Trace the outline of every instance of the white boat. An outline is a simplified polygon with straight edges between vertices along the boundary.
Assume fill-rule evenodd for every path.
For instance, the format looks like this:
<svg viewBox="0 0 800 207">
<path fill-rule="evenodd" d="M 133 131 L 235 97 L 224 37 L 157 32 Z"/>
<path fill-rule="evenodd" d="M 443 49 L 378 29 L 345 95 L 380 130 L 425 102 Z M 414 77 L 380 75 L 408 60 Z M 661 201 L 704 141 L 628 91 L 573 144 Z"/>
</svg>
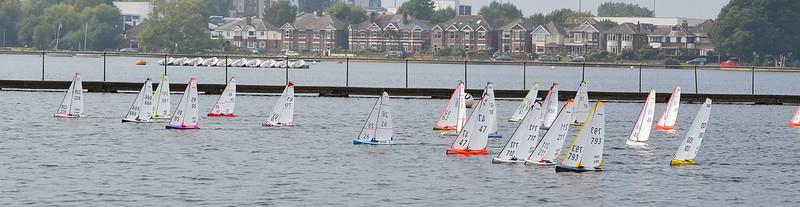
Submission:
<svg viewBox="0 0 800 207">
<path fill-rule="evenodd" d="M 154 106 L 153 113 L 151 117 L 154 119 L 166 119 L 171 118 L 170 109 L 171 105 L 170 96 L 170 87 L 169 80 L 167 74 L 163 74 L 160 79 L 153 98 L 154 102 Z"/>
<path fill-rule="evenodd" d="M 293 126 L 294 96 L 294 82 L 289 82 L 277 102 L 274 106 L 267 119 L 262 125 L 267 127 L 280 126 Z"/>
<path fill-rule="evenodd" d="M 681 89 L 680 85 L 676 85 L 670 98 L 666 104 L 663 112 L 661 118 L 657 122 L 655 128 L 658 130 L 667 131 L 671 131 L 675 130 L 675 125 L 677 118 L 679 110 L 680 101 Z"/>
<path fill-rule="evenodd" d="M 787 123 L 787 126 L 795 127 L 799 127 L 800 125 L 800 107 L 797 107 L 797 109 L 794 114 L 791 118 Z"/>
<path fill-rule="evenodd" d="M 557 111 L 559 106 L 558 101 L 558 83 L 553 83 L 548 92 L 548 93 L 543 102 L 543 109 L 544 111 L 542 128 L 549 129 L 555 119 L 557 115 Z"/>
<path fill-rule="evenodd" d="M 574 108 L 573 100 L 567 100 L 556 119 L 553 126 L 544 135 L 541 140 L 537 143 L 532 152 L 526 161 L 525 165 L 555 165 L 559 157 L 560 153 L 569 131 L 572 120 L 572 116 Z"/>
<path fill-rule="evenodd" d="M 603 102 L 598 101 L 594 105 L 585 124 L 581 127 L 572 143 L 567 149 L 569 150 L 561 160 L 561 162 L 555 169 L 556 172 L 573 172 L 596 171 L 602 171 L 603 163 L 602 159 L 603 155 L 603 149 L 605 141 L 605 131 L 604 106 Z"/>
<path fill-rule="evenodd" d="M 641 146 L 646 145 L 645 141 L 648 141 L 653 123 L 655 107 L 656 92 L 655 89 L 651 89 L 637 117 L 630 134 L 627 139 L 626 144 L 631 145 L 637 146 Z"/>
<path fill-rule="evenodd" d="M 206 115 L 210 117 L 217 116 L 233 117 L 234 113 L 236 93 L 236 86 L 237 82 L 235 78 L 231 77 L 228 83 L 220 96 L 217 100 L 214 105 L 211 109 Z"/>
<path fill-rule="evenodd" d="M 712 100 L 707 98 L 701 107 L 684 139 L 678 148 L 673 158 L 670 162 L 670 166 L 687 165 L 694 165 L 697 163 L 695 159 L 700 146 L 705 136 L 704 136 L 709 120 Z"/>
<path fill-rule="evenodd" d="M 391 114 L 391 106 L 389 102 L 390 98 L 388 92 L 384 91 L 381 96 L 376 102 L 369 114 L 364 125 L 361 130 L 358 137 L 353 140 L 353 144 L 366 144 L 379 145 L 394 144 L 393 137 L 393 126 Z"/>
<path fill-rule="evenodd" d="M 268 60 L 263 61 L 259 66 L 261 68 L 270 68 L 274 65 L 275 61 L 273 60 L 268 59 Z"/>
<path fill-rule="evenodd" d="M 486 91 L 485 89 L 480 101 L 476 105 L 464 124 L 464 128 L 459 132 L 454 140 L 446 151 L 446 154 L 469 155 L 483 155 L 488 154 L 487 148 L 489 131 L 488 128 L 491 121 L 488 119 L 489 113 L 489 107 L 486 101 Z"/>
<path fill-rule="evenodd" d="M 186 57 L 182 57 L 184 58 L 175 59 L 172 63 L 172 65 L 174 65 L 181 66 L 185 64 L 185 62 L 187 62 L 190 60 Z"/>
<path fill-rule="evenodd" d="M 582 81 L 579 86 L 576 92 L 576 97 L 575 95 L 574 103 L 573 124 L 578 125 L 582 125 L 588 115 L 590 108 L 589 100 L 588 95 L 588 82 Z"/>
<path fill-rule="evenodd" d="M 461 131 L 466 114 L 466 108 L 464 98 L 464 86 L 463 82 L 459 81 L 447 104 L 445 106 L 438 120 L 434 126 L 432 130 L 449 131 L 455 131 L 457 133 Z"/>
<path fill-rule="evenodd" d="M 308 67 L 307 63 L 303 60 L 296 60 L 298 61 L 291 62 L 291 68 L 299 69 L 306 68 Z"/>
<path fill-rule="evenodd" d="M 476 101 L 471 94 L 467 93 L 464 93 L 465 104 L 466 108 L 472 108 L 474 104 Z"/>
<path fill-rule="evenodd" d="M 191 77 L 175 111 L 170 121 L 166 126 L 167 129 L 199 129 L 199 111 L 198 104 L 197 81 L 196 77 Z"/>
<path fill-rule="evenodd" d="M 175 60 L 174 58 L 170 57 L 169 57 L 165 59 L 160 59 L 158 62 L 158 64 L 163 66 L 163 65 L 167 64 L 165 65 L 172 65 L 174 60 Z"/>
<path fill-rule="evenodd" d="M 70 85 L 57 110 L 54 115 L 55 117 L 74 118 L 79 118 L 85 116 L 84 108 L 84 104 L 82 84 L 81 78 L 79 73 L 76 73 Z"/>
<path fill-rule="evenodd" d="M 286 61 L 276 61 L 276 63 L 272 66 L 275 68 L 286 68 L 286 63 L 287 65 Z"/>
<path fill-rule="evenodd" d="M 205 59 L 201 57 L 197 57 L 195 62 L 194 62 L 193 66 L 206 66 L 202 64 L 205 62 Z"/>
<path fill-rule="evenodd" d="M 538 83 L 534 83 L 533 87 L 529 89 L 528 93 L 522 101 L 509 119 L 508 121 L 511 122 L 518 122 L 522 120 L 523 118 L 528 112 L 536 101 L 538 94 L 539 83 L 537 82 Z"/>
<path fill-rule="evenodd" d="M 502 133 L 498 131 L 498 122 L 497 117 L 496 102 L 494 96 L 493 83 L 488 81 L 484 94 L 485 93 L 484 98 L 489 111 L 488 118 L 490 122 L 487 129 L 489 133 L 488 136 L 490 138 L 503 138 Z"/>
<path fill-rule="evenodd" d="M 198 57 L 191 59 L 185 62 L 184 61 L 184 65 L 189 66 L 197 66 L 203 62 L 204 61 L 202 57 Z"/>
<path fill-rule="evenodd" d="M 222 59 L 217 62 L 216 66 L 221 67 L 229 66 L 229 64 L 230 64 L 232 60 L 230 59 Z"/>
<path fill-rule="evenodd" d="M 261 63 L 262 61 L 259 59 L 252 59 L 254 60 L 247 61 L 245 65 L 247 67 L 258 67 Z"/>
<path fill-rule="evenodd" d="M 248 61 L 247 59 L 243 58 L 237 60 L 232 62 L 231 65 L 231 66 L 238 67 L 244 67 L 245 65 Z"/>
<path fill-rule="evenodd" d="M 122 119 L 122 123 L 131 122 L 139 123 L 143 123 L 152 122 L 153 102 L 153 90 L 152 81 L 149 77 L 144 83 L 140 91 L 137 95 L 128 112 L 124 118 Z"/>
<path fill-rule="evenodd" d="M 539 141 L 538 139 L 539 135 L 542 111 L 542 106 L 538 103 L 534 103 L 525 113 L 521 122 L 516 129 L 507 143 L 497 156 L 491 161 L 494 163 L 516 163 L 525 162 L 525 161 L 533 151 L 533 149 Z"/>
<path fill-rule="evenodd" d="M 219 60 L 218 58 L 214 57 L 206 59 L 202 62 L 202 64 L 200 65 L 207 66 L 211 67 L 216 65 Z"/>
</svg>

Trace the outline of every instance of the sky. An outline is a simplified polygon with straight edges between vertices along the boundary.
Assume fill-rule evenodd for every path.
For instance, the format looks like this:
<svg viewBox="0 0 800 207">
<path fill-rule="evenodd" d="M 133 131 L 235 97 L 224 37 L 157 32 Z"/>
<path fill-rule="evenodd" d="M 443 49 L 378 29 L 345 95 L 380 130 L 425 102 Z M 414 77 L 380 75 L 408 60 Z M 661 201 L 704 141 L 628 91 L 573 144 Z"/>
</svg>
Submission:
<svg viewBox="0 0 800 207">
<path fill-rule="evenodd" d="M 638 4 L 645 7 L 652 9 L 655 1 L 656 13 L 656 17 L 679 17 L 709 19 L 715 19 L 723 6 L 725 6 L 730 0 L 580 0 L 584 11 L 589 10 L 595 14 L 599 5 L 605 2 L 621 2 Z M 526 16 L 537 13 L 548 13 L 551 11 L 562 8 L 578 9 L 579 0 L 460 0 L 461 4 L 472 5 L 473 14 L 476 14 L 482 6 L 487 5 L 493 1 L 514 3 Z M 382 5 L 387 8 L 392 7 L 397 2 L 398 7 L 406 0 L 382 0 Z"/>
</svg>

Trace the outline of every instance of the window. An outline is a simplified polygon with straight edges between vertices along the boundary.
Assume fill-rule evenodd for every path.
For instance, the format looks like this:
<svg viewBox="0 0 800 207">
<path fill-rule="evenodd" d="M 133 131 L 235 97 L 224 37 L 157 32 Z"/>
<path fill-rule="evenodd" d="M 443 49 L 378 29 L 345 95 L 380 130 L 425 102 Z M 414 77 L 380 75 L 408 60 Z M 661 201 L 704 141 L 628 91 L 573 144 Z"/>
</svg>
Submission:
<svg viewBox="0 0 800 207">
<path fill-rule="evenodd" d="M 370 33 L 370 37 L 373 38 L 377 38 L 378 36 L 378 31 L 376 30 L 371 30 Z"/>
<path fill-rule="evenodd" d="M 450 39 L 454 39 L 455 37 L 455 32 L 449 32 L 449 37 Z"/>
<path fill-rule="evenodd" d="M 413 32 L 413 37 L 416 38 L 420 38 L 422 37 L 421 32 L 417 31 Z"/>
<path fill-rule="evenodd" d="M 263 31 L 261 31 L 260 34 L 260 36 L 265 36 L 265 32 Z"/>
<path fill-rule="evenodd" d="M 674 41 L 677 43 L 681 43 L 682 42 L 682 38 L 680 37 L 675 37 L 676 40 Z"/>
<path fill-rule="evenodd" d="M 409 32 L 405 31 L 403 33 L 403 37 L 404 39 L 408 39 L 409 37 Z"/>
<path fill-rule="evenodd" d="M 583 34 L 581 33 L 575 33 L 574 36 L 574 41 L 579 43 L 583 41 Z"/>
<path fill-rule="evenodd" d="M 517 32 L 517 39 L 524 39 L 524 31 L 520 30 L 518 31 Z"/>
<path fill-rule="evenodd" d="M 255 31 L 248 31 L 248 37 L 254 37 L 255 35 Z"/>
<path fill-rule="evenodd" d="M 539 34 L 535 36 L 535 41 L 540 42 L 544 42 L 546 39 L 546 35 Z"/>
<path fill-rule="evenodd" d="M 511 36 L 510 32 L 506 31 L 504 31 L 503 34 L 503 39 L 510 39 L 510 34 Z"/>
<path fill-rule="evenodd" d="M 299 31 L 298 34 L 299 32 L 298 37 L 300 39 L 306 39 L 306 32 L 304 31 Z"/>
<path fill-rule="evenodd" d="M 320 31 L 314 31 L 313 34 L 313 38 L 316 39 L 320 39 L 321 35 L 320 36 Z"/>
<path fill-rule="evenodd" d="M 537 54 L 538 53 L 544 53 L 545 52 L 545 48 L 543 47 L 536 47 Z"/>
<path fill-rule="evenodd" d="M 220 38 L 222 35 L 222 31 L 214 31 L 212 32 L 211 33 L 211 37 L 209 38 L 214 39 L 220 39 Z"/>
<path fill-rule="evenodd" d="M 478 38 L 479 40 L 483 40 L 486 39 L 486 32 L 484 31 L 479 31 L 478 34 Z"/>
<path fill-rule="evenodd" d="M 237 31 L 239 30 L 235 31 L 234 32 L 234 36 L 242 36 L 242 31 Z"/>
<path fill-rule="evenodd" d="M 334 39 L 334 32 L 332 31 L 326 31 L 326 38 L 329 39 Z"/>
<path fill-rule="evenodd" d="M 287 38 L 291 38 L 291 31 L 287 30 L 285 31 L 284 32 L 284 37 Z"/>
<path fill-rule="evenodd" d="M 465 39 L 472 39 L 471 34 L 471 32 L 469 31 L 465 31 L 464 36 Z"/>
<path fill-rule="evenodd" d="M 441 31 L 437 31 L 434 33 L 434 37 L 437 38 L 441 38 L 442 36 L 442 32 Z"/>
<path fill-rule="evenodd" d="M 254 48 L 255 46 L 255 42 L 251 41 L 248 41 L 247 44 L 247 48 Z"/>
</svg>

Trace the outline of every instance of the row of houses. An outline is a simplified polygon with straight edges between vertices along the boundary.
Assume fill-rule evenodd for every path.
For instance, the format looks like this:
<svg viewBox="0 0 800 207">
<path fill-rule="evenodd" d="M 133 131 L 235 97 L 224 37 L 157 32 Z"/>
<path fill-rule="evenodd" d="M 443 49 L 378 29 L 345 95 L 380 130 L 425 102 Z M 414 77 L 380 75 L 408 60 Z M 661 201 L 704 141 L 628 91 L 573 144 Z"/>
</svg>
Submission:
<svg viewBox="0 0 800 207">
<path fill-rule="evenodd" d="M 348 25 L 330 15 L 320 12 L 301 14 L 294 22 L 278 26 L 271 25 L 256 17 L 237 19 L 212 29 L 212 39 L 222 39 L 232 46 L 242 48 L 257 48 L 269 52 L 293 51 L 329 53 L 344 50 L 403 51 L 410 53 L 437 51 L 446 48 L 460 48 L 466 51 L 480 51 L 551 55 L 583 55 L 598 51 L 606 51 L 617 54 L 627 50 L 634 50 L 648 45 L 659 50 L 663 55 L 672 56 L 692 54 L 703 55 L 714 50 L 707 32 L 714 23 L 711 19 L 692 26 L 686 21 L 672 25 L 663 23 L 621 21 L 615 24 L 591 18 L 569 28 L 551 22 L 543 25 L 531 25 L 522 18 L 500 27 L 493 26 L 481 16 L 473 15 L 459 15 L 443 23 L 432 25 L 409 14 L 381 13 L 373 13 L 364 22 Z"/>
</svg>

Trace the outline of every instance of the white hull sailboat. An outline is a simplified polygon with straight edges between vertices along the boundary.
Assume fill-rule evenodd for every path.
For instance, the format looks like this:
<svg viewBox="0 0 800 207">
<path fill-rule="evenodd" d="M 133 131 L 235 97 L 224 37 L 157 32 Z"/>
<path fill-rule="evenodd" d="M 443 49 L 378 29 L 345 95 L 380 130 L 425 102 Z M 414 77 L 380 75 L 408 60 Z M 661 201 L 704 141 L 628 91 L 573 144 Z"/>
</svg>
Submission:
<svg viewBox="0 0 800 207">
<path fill-rule="evenodd" d="M 217 57 L 211 57 L 213 58 L 209 58 L 205 60 L 202 64 L 204 66 L 206 66 L 211 67 L 216 65 L 219 60 Z"/>
<path fill-rule="evenodd" d="M 582 81 L 579 86 L 574 100 L 573 124 L 578 125 L 583 125 L 583 121 L 588 115 L 590 108 L 588 93 L 588 82 Z"/>
<path fill-rule="evenodd" d="M 56 117 L 71 118 L 79 118 L 85 116 L 84 109 L 84 104 L 82 84 L 81 78 L 79 73 L 76 73 L 54 116 Z"/>
<path fill-rule="evenodd" d="M 530 155 L 537 143 L 539 142 L 538 137 L 540 129 L 542 105 L 538 103 L 534 103 L 526 113 L 518 126 L 507 143 L 501 151 L 492 161 L 494 163 L 518 163 L 525 162 L 526 158 Z"/>
<path fill-rule="evenodd" d="M 170 94 L 170 86 L 168 76 L 165 74 L 163 74 L 160 79 L 159 83 L 156 89 L 153 97 L 154 103 L 153 102 L 154 107 L 152 117 L 154 119 L 167 119 L 171 118 L 170 109 L 171 105 Z"/>
<path fill-rule="evenodd" d="M 661 117 L 657 122 L 655 128 L 658 130 L 667 131 L 671 131 L 675 130 L 675 125 L 677 118 L 679 110 L 681 91 L 681 85 L 676 85 L 671 96 L 666 104 L 663 112 Z"/>
<path fill-rule="evenodd" d="M 235 78 L 231 77 L 228 83 L 220 96 L 211 109 L 206 115 L 210 117 L 220 116 L 229 117 L 233 117 L 234 113 L 236 93 L 236 86 L 237 82 Z"/>
<path fill-rule="evenodd" d="M 267 127 L 282 126 L 293 126 L 294 96 L 294 82 L 289 82 L 277 102 L 274 106 L 267 119 L 262 125 Z"/>
<path fill-rule="evenodd" d="M 465 94 L 464 90 L 464 86 L 463 82 L 459 81 L 453 93 L 444 108 L 438 120 L 434 126 L 432 130 L 443 131 L 455 131 L 456 134 L 461 130 L 466 114 L 466 107 L 464 99 Z"/>
<path fill-rule="evenodd" d="M 797 107 L 797 109 L 793 116 L 791 118 L 787 123 L 787 126 L 794 127 L 800 127 L 800 107 Z"/>
<path fill-rule="evenodd" d="M 538 94 L 539 83 L 537 82 L 538 83 L 534 83 L 533 87 L 529 89 L 529 90 L 525 97 L 519 105 L 508 121 L 511 122 L 517 122 L 521 121 L 524 117 L 530 110 L 533 105 L 536 101 Z"/>
<path fill-rule="evenodd" d="M 263 62 L 259 59 L 254 59 L 249 61 L 244 65 L 247 67 L 257 67 Z"/>
<path fill-rule="evenodd" d="M 488 128 L 491 121 L 489 119 L 489 107 L 486 101 L 487 92 L 485 89 L 480 101 L 476 105 L 464 124 L 464 128 L 459 132 L 454 140 L 446 151 L 446 154 L 467 155 L 484 155 L 489 153 L 487 148 L 489 131 Z"/>
<path fill-rule="evenodd" d="M 489 134 L 489 138 L 501 138 L 503 137 L 502 133 L 498 131 L 498 124 L 497 115 L 496 102 L 494 97 L 493 82 L 488 82 L 485 90 L 485 94 L 486 104 L 488 108 L 489 112 L 488 118 L 490 121 L 488 128 Z"/>
<path fill-rule="evenodd" d="M 670 162 L 670 166 L 689 165 L 693 165 L 697 164 L 695 159 L 700 146 L 704 138 L 710 115 L 712 100 L 707 98 L 701 107 L 696 116 L 684 139 L 678 148 L 673 158 Z"/>
<path fill-rule="evenodd" d="M 636 119 L 633 127 L 630 134 L 627 139 L 626 144 L 634 146 L 643 146 L 648 144 L 644 143 L 649 140 L 650 135 L 653 121 L 654 117 L 656 93 L 655 89 L 651 89 Z"/>
<path fill-rule="evenodd" d="M 543 108 L 544 112 L 542 129 L 549 129 L 555 120 L 559 106 L 558 101 L 558 83 L 553 83 L 549 90 L 549 91 L 543 102 Z"/>
<path fill-rule="evenodd" d="M 152 81 L 149 77 L 144 83 L 140 91 L 137 95 L 128 112 L 123 120 L 122 118 L 122 123 L 130 122 L 139 123 L 145 123 L 152 122 L 153 101 L 153 92 Z"/>
<path fill-rule="evenodd" d="M 381 145 L 396 144 L 393 140 L 393 126 L 391 112 L 391 106 L 389 102 L 389 96 L 388 92 L 384 91 L 375 104 L 369 114 L 365 123 L 360 132 L 358 137 L 353 140 L 353 144 L 362 144 Z"/>
<path fill-rule="evenodd" d="M 197 81 L 196 77 L 191 77 L 175 111 L 170 122 L 166 126 L 167 129 L 199 129 L 199 111 L 198 104 Z"/>
<path fill-rule="evenodd" d="M 555 169 L 556 172 L 574 172 L 597 171 L 602 171 L 603 163 L 602 159 L 605 140 L 605 131 L 604 106 L 603 102 L 598 101 L 592 109 L 585 123 L 578 132 L 572 143 L 568 148 L 569 150 L 562 159 L 560 164 Z"/>
<path fill-rule="evenodd" d="M 555 165 L 559 157 L 561 149 L 562 148 L 568 134 L 572 120 L 574 107 L 573 106 L 573 102 L 571 99 L 566 101 L 555 121 L 553 126 L 544 135 L 540 141 L 538 141 L 525 163 L 527 165 Z"/>
</svg>

